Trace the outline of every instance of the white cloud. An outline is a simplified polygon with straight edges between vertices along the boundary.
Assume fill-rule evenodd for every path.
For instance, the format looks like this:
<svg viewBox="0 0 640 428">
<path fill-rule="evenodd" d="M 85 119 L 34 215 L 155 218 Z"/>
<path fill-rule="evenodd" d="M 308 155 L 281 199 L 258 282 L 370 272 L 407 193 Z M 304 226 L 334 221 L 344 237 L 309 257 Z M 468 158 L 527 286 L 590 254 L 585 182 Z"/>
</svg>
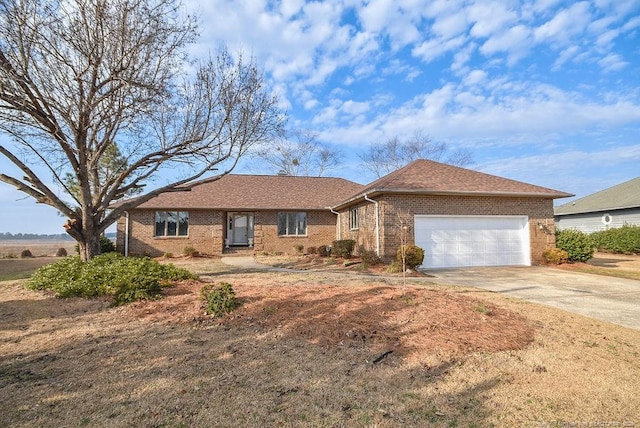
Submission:
<svg viewBox="0 0 640 428">
<path fill-rule="evenodd" d="M 487 72 L 483 70 L 473 70 L 464 78 L 463 83 L 464 85 L 469 86 L 473 86 L 478 84 L 485 80 L 487 76 Z"/>
<path fill-rule="evenodd" d="M 536 41 L 541 42 L 547 41 L 548 42 L 566 44 L 573 37 L 583 32 L 586 28 L 591 18 L 589 3 L 585 1 L 573 4 L 571 7 L 562 10 L 555 15 L 552 19 L 535 29 L 534 34 Z"/>
<path fill-rule="evenodd" d="M 424 61 L 428 63 L 436 59 L 444 54 L 462 47 L 466 41 L 466 37 L 461 35 L 455 38 L 447 40 L 436 38 L 428 40 L 424 42 L 412 49 L 412 55 L 420 58 Z"/>
<path fill-rule="evenodd" d="M 436 34 L 439 38 L 446 39 L 451 39 L 456 37 L 466 31 L 468 24 L 465 14 L 461 13 L 455 13 L 450 15 L 439 17 L 437 18 L 431 27 L 431 31 Z"/>
<path fill-rule="evenodd" d="M 564 64 L 569 61 L 577 55 L 580 50 L 579 46 L 573 45 L 563 50 L 559 55 L 554 64 L 553 70 L 557 70 Z"/>
<path fill-rule="evenodd" d="M 628 64 L 621 56 L 617 54 L 611 53 L 606 56 L 598 61 L 598 63 L 602 68 L 605 72 L 612 72 L 619 71 L 626 67 Z"/>
<path fill-rule="evenodd" d="M 452 71 L 457 72 L 464 72 L 466 68 L 466 64 L 470 61 L 477 47 L 476 43 L 468 43 L 467 45 L 457 51 L 454 55 L 453 61 L 451 67 Z"/>
<path fill-rule="evenodd" d="M 515 63 L 527 53 L 532 43 L 531 38 L 531 31 L 526 25 L 517 25 L 510 28 L 506 31 L 500 34 L 490 37 L 480 48 L 480 52 L 486 56 L 490 56 L 495 54 L 504 52 L 508 55 L 510 64 Z"/>
<path fill-rule="evenodd" d="M 300 12 L 305 3 L 305 0 L 282 0 L 280 6 L 280 11 L 284 18 L 288 19 Z"/>
<path fill-rule="evenodd" d="M 514 11 L 509 9 L 505 3 L 480 1 L 471 5 L 467 11 L 469 21 L 474 23 L 469 33 L 474 37 L 487 38 L 494 34 L 501 32 L 507 25 L 515 23 L 517 19 L 517 15 Z"/>
<path fill-rule="evenodd" d="M 489 173 L 532 183 L 572 193 L 579 197 L 585 196 L 635 177 L 634 173 L 626 168 L 640 161 L 640 145 L 606 147 L 596 151 L 573 149 L 562 150 L 555 152 L 553 156 L 543 152 L 537 155 L 513 156 L 484 162 L 477 166 L 479 170 Z M 580 176 L 583 171 L 599 171 L 603 166 L 628 171 L 622 178 L 615 174 L 591 174 L 579 180 L 574 178 Z M 564 203 L 571 199 L 563 199 L 557 203 Z"/>
</svg>

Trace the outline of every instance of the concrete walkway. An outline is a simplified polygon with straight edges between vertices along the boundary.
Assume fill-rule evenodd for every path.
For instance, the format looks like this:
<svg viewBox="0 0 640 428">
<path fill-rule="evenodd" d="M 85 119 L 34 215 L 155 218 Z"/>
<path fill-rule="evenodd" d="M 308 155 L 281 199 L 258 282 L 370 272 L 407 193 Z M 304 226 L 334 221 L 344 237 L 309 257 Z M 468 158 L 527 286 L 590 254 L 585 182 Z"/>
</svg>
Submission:
<svg viewBox="0 0 640 428">
<path fill-rule="evenodd" d="M 297 272 L 310 272 L 308 271 L 299 270 L 284 268 L 280 268 L 262 264 L 256 261 L 253 257 L 249 256 L 232 256 L 228 257 L 222 257 L 221 262 L 228 265 L 244 269 L 250 269 L 270 271 L 277 272 L 288 272 L 292 273 Z"/>
<path fill-rule="evenodd" d="M 486 268 L 474 268 L 431 270 L 427 273 L 436 277 L 428 278 L 430 282 L 474 287 L 491 291 L 575 313 L 640 330 L 640 281 L 597 275 L 565 271 L 548 267 L 488 267 Z"/>
<path fill-rule="evenodd" d="M 474 287 L 545 305 L 631 328 L 640 329 L 640 281 L 566 271 L 545 267 L 498 267 L 443 269 L 426 271 L 431 277 L 420 279 L 411 277 L 411 283 L 417 281 Z M 273 267 L 259 263 L 252 257 L 223 257 L 221 262 L 238 268 L 293 273 L 314 273 L 310 271 Z M 338 275 L 351 275 L 348 273 L 341 273 Z M 380 278 L 372 275 L 372 279 Z"/>
</svg>

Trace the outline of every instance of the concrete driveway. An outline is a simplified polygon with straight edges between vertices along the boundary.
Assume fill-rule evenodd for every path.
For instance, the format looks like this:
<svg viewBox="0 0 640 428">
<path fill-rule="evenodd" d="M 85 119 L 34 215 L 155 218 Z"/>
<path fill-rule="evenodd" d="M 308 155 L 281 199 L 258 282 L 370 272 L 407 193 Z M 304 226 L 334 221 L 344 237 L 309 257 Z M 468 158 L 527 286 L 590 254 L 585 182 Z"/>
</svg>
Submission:
<svg viewBox="0 0 640 428">
<path fill-rule="evenodd" d="M 429 270 L 425 272 L 436 277 L 428 279 L 432 282 L 461 285 L 480 288 L 537 303 L 636 329 L 640 329 L 640 281 L 564 271 L 547 267 L 485 267 L 483 268 L 470 268 Z"/>
</svg>

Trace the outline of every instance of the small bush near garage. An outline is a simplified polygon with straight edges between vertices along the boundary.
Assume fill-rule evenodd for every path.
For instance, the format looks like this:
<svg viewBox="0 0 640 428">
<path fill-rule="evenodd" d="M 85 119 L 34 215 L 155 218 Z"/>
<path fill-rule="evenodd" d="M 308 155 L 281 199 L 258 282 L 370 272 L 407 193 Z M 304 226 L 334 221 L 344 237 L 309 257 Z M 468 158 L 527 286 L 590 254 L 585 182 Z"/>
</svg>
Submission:
<svg viewBox="0 0 640 428">
<path fill-rule="evenodd" d="M 624 225 L 623 227 L 610 229 L 603 231 L 592 233 L 590 236 L 593 240 L 598 250 L 608 252 L 620 254 L 640 254 L 640 226 L 636 225 Z"/>
<path fill-rule="evenodd" d="M 567 252 L 569 262 L 585 262 L 592 258 L 595 251 L 595 246 L 594 242 L 590 236 L 580 231 L 572 229 L 565 230 L 556 230 L 556 247 Z"/>
<path fill-rule="evenodd" d="M 202 300 L 203 300 L 205 312 L 209 315 L 216 317 L 221 317 L 239 307 L 240 303 L 236 296 L 231 284 L 222 281 L 219 285 L 212 284 L 208 284 L 202 287 L 200 294 Z"/>
<path fill-rule="evenodd" d="M 317 254 L 321 256 L 322 257 L 326 257 L 330 256 L 331 252 L 331 247 L 326 245 L 321 245 L 317 247 Z"/>
<path fill-rule="evenodd" d="M 355 246 L 355 240 L 348 239 L 346 240 L 339 240 L 333 241 L 332 246 L 331 252 L 334 256 L 344 258 L 346 259 L 351 257 L 353 253 Z"/>
<path fill-rule="evenodd" d="M 382 261 L 375 251 L 371 250 L 366 250 L 363 246 L 359 246 L 358 254 L 364 264 L 368 266 L 374 266 L 378 265 L 382 263 Z"/>
<path fill-rule="evenodd" d="M 422 264 L 424 259 L 424 250 L 418 246 L 412 245 L 404 245 L 405 253 L 405 261 L 406 267 L 410 269 L 414 269 Z M 403 261 L 402 254 L 403 247 L 398 249 L 396 259 L 401 265 Z"/>
<path fill-rule="evenodd" d="M 548 263 L 558 265 L 568 262 L 568 254 L 566 251 L 556 248 L 552 248 L 550 249 L 546 249 L 542 254 L 543 259 Z"/>
<path fill-rule="evenodd" d="M 194 258 L 194 257 L 198 257 L 200 255 L 199 253 L 194 247 L 190 246 L 186 246 L 183 250 L 183 255 Z"/>
<path fill-rule="evenodd" d="M 46 290 L 51 291 L 58 297 L 94 297 L 104 295 L 113 295 L 113 305 L 119 305 L 137 300 L 157 298 L 161 293 L 161 287 L 170 285 L 174 281 L 186 279 L 195 279 L 194 275 L 187 271 L 169 264 L 162 264 L 148 258 L 133 258 L 125 257 L 117 253 L 106 253 L 98 256 L 88 262 L 82 262 L 78 256 L 67 257 L 57 262 L 38 269 L 27 283 L 27 288 L 37 290 Z"/>
</svg>

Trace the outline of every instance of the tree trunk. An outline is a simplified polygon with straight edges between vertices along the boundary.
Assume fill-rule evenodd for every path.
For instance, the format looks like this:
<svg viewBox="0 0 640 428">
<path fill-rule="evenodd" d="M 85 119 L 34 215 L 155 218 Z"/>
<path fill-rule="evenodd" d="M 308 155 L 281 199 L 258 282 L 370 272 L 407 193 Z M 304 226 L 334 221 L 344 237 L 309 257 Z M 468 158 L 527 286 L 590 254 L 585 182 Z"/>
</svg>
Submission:
<svg viewBox="0 0 640 428">
<path fill-rule="evenodd" d="M 100 236 L 101 233 L 98 228 L 94 227 L 91 223 L 87 224 L 77 219 L 69 219 L 64 227 L 68 234 L 74 238 L 78 243 L 78 247 L 81 260 L 86 262 L 90 260 L 101 253 Z"/>
<path fill-rule="evenodd" d="M 101 254 L 100 235 L 96 233 L 88 234 L 88 233 L 83 234 L 83 239 L 78 241 L 79 248 L 81 260 L 86 262 L 90 260 L 96 256 Z"/>
</svg>

